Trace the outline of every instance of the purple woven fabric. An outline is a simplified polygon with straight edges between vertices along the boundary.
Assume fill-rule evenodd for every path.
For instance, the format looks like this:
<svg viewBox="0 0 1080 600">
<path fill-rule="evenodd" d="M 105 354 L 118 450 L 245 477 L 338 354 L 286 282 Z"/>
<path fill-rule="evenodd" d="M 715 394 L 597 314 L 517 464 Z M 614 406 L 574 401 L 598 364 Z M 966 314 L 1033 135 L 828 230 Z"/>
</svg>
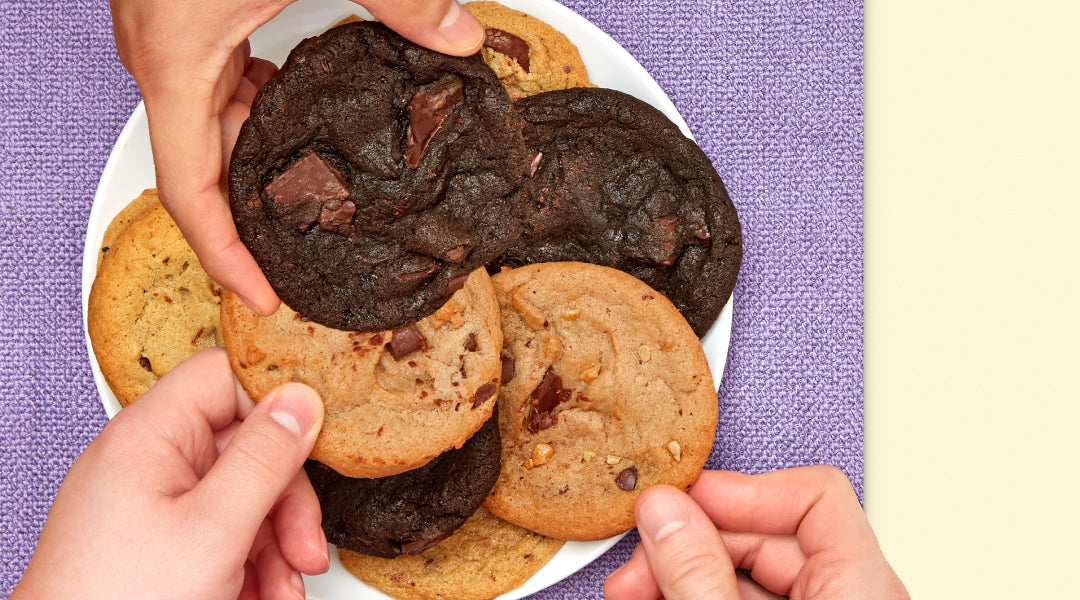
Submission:
<svg viewBox="0 0 1080 600">
<path fill-rule="evenodd" d="M 829 463 L 844 469 L 862 495 L 862 9 L 861 0 L 792 3 L 775 0 L 686 1 L 563 0 L 630 50 L 668 93 L 727 184 L 744 228 L 745 258 L 735 294 L 734 324 L 727 369 L 719 393 L 720 423 L 709 467 L 755 472 L 811 463 Z M 0 171 L 0 547 L 0 592 L 6 597 L 23 573 L 54 495 L 68 467 L 107 421 L 90 374 L 80 315 L 80 270 L 84 235 L 94 190 L 112 145 L 140 96 L 116 57 L 107 2 L 55 3 L 33 0 L 0 0 L 0 105 L 2 164 Z M 637 538 L 634 534 L 575 576 L 537 595 L 541 598 L 601 598 L 602 579 L 628 556 Z"/>
</svg>

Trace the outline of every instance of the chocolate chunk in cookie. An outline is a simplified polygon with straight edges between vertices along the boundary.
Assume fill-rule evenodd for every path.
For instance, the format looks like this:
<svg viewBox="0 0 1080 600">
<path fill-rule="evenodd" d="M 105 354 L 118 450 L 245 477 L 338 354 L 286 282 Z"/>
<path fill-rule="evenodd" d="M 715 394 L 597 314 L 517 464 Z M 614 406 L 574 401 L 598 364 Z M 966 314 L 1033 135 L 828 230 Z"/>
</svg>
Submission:
<svg viewBox="0 0 1080 600">
<path fill-rule="evenodd" d="M 700 337 L 705 334 L 718 316 L 734 286 L 742 258 L 741 230 L 735 209 L 717 173 L 704 153 L 658 110 L 626 94 L 608 89 L 583 88 L 538 94 L 515 103 L 524 121 L 527 150 L 535 163 L 533 178 L 536 202 L 522 237 L 495 264 L 513 267 L 540 262 L 581 261 L 617 268 L 633 275 L 668 296 Z"/>
<path fill-rule="evenodd" d="M 258 93 L 248 120 L 243 125 L 229 167 L 230 202 L 238 232 L 282 300 L 310 320 L 337 329 L 371 331 L 395 329 L 417 321 L 440 308 L 464 275 L 498 257 L 520 234 L 528 200 L 528 165 L 517 115 L 496 76 L 478 57 L 452 57 L 419 47 L 375 22 L 348 23 L 300 43 L 280 70 Z"/>
<path fill-rule="evenodd" d="M 352 478 L 341 475 L 329 467 L 313 460 L 306 461 L 305 469 L 320 501 L 323 518 L 323 529 L 329 542 L 339 547 L 362 554 L 390 558 L 400 555 L 416 554 L 450 535 L 478 509 L 498 478 L 500 466 L 500 436 L 496 416 L 490 419 L 460 448 L 447 451 L 420 468 L 384 478 Z"/>
</svg>

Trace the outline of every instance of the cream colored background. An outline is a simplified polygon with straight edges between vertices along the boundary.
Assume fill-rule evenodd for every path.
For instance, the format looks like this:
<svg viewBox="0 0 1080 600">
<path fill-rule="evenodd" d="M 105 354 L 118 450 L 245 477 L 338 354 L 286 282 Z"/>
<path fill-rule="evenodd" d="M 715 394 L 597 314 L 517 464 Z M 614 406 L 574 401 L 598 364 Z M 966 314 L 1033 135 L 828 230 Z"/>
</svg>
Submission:
<svg viewBox="0 0 1080 600">
<path fill-rule="evenodd" d="M 1080 560 L 1080 464 L 1080 115 L 1080 3 L 1067 1 L 975 2 L 917 0 L 867 0 L 865 7 L 865 182 L 865 319 L 866 509 L 886 554 L 915 598 L 1003 598 L 1080 597 L 1074 573 Z"/>
</svg>

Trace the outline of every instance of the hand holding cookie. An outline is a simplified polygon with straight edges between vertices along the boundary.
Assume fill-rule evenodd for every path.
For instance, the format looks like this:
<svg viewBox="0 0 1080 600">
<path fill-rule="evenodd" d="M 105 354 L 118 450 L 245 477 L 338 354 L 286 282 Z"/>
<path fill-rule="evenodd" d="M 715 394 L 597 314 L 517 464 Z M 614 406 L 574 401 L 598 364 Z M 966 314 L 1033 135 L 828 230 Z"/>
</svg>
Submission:
<svg viewBox="0 0 1080 600">
<path fill-rule="evenodd" d="M 610 575 L 604 589 L 606 599 L 618 600 L 666 598 L 672 600 L 696 598 L 757 599 L 787 597 L 805 599 L 842 597 L 909 598 L 906 590 L 885 559 L 848 479 L 839 469 L 826 466 L 798 467 L 755 476 L 723 471 L 705 471 L 687 494 L 668 486 L 654 486 L 640 496 L 634 509 L 642 539 L 627 563 Z"/>
<path fill-rule="evenodd" d="M 73 465 L 58 493 L 27 571 L 12 598 L 146 598 L 167 596 L 182 598 L 257 598 L 276 599 L 304 597 L 300 573 L 323 573 L 329 568 L 326 539 L 321 535 L 319 503 L 301 468 L 322 424 L 323 408 L 315 392 L 297 383 L 280 386 L 255 408 L 232 376 L 224 351 L 211 348 L 178 365 L 137 402 L 113 419 Z"/>
<path fill-rule="evenodd" d="M 200 0 L 177 3 L 170 0 L 111 0 L 117 50 L 124 65 L 134 77 L 145 101 L 160 197 L 212 279 L 241 296 L 248 305 L 261 314 L 272 314 L 279 300 L 258 266 L 237 236 L 228 204 L 218 185 L 239 128 L 256 93 L 277 69 L 269 62 L 250 58 L 247 37 L 257 28 L 290 4 L 292 0 L 222 2 Z M 444 53 L 460 55 L 474 54 L 483 41 L 483 31 L 475 19 L 454 0 L 424 1 L 365 0 L 360 2 L 376 17 L 407 38 Z"/>
</svg>

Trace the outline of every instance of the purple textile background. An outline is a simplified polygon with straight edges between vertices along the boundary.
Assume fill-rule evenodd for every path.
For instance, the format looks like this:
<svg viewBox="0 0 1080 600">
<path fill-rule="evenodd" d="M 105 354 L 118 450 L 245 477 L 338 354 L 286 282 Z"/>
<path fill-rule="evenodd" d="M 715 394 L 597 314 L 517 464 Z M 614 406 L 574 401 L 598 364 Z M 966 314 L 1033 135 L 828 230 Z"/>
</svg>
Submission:
<svg viewBox="0 0 1080 600">
<path fill-rule="evenodd" d="M 791 2 L 775 0 L 635 0 L 562 0 L 629 49 L 667 92 L 728 186 L 744 228 L 745 258 L 735 294 L 734 326 L 727 368 L 719 391 L 720 422 L 710 466 L 753 472 L 812 463 L 829 463 L 844 469 L 862 496 L 862 0 Z M 106 422 L 88 365 L 80 314 L 80 275 L 83 240 L 93 194 L 111 146 L 138 101 L 138 90 L 115 56 L 107 2 L 62 3 L 33 0 L 0 0 L 0 140 L 0 527 L 0 591 L 6 598 L 24 570 L 54 495 L 68 467 Z M 609 553 L 573 577 L 537 595 L 542 598 L 601 598 L 602 579 L 628 556 L 637 538 L 634 532 Z"/>
</svg>

